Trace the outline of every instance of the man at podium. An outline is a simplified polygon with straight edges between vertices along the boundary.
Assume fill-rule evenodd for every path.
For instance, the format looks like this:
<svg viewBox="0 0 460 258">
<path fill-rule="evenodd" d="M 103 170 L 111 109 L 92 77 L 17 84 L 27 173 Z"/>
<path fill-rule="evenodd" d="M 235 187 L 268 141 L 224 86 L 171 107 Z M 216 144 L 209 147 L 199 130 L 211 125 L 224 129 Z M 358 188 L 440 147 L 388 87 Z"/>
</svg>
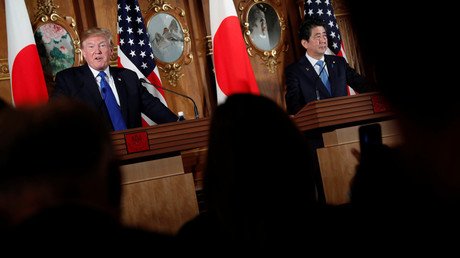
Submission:
<svg viewBox="0 0 460 258">
<path fill-rule="evenodd" d="M 369 82 L 352 68 L 348 64 L 344 58 L 339 56 L 325 54 L 328 49 L 328 41 L 326 27 L 322 21 L 318 19 L 309 17 L 302 22 L 299 31 L 299 36 L 302 45 L 306 50 L 305 55 L 298 61 L 288 66 L 285 71 L 286 83 L 286 94 L 285 96 L 288 114 L 296 114 L 303 106 L 312 101 L 323 99 L 348 95 L 347 84 L 356 91 L 360 93 L 372 91 L 373 88 Z"/>
<path fill-rule="evenodd" d="M 82 42 L 82 54 L 87 64 L 77 67 L 72 67 L 64 70 L 56 74 L 56 85 L 51 96 L 52 99 L 66 97 L 78 100 L 86 104 L 100 114 L 101 118 L 101 122 L 105 124 L 108 129 L 116 131 L 139 127 L 142 127 L 141 112 L 158 124 L 177 121 L 177 116 L 157 98 L 150 94 L 147 90 L 141 83 L 136 73 L 126 68 L 112 67 L 109 66 L 110 58 L 113 53 L 113 44 L 111 32 L 106 29 L 100 28 L 92 28 L 83 32 L 81 40 Z"/>
</svg>

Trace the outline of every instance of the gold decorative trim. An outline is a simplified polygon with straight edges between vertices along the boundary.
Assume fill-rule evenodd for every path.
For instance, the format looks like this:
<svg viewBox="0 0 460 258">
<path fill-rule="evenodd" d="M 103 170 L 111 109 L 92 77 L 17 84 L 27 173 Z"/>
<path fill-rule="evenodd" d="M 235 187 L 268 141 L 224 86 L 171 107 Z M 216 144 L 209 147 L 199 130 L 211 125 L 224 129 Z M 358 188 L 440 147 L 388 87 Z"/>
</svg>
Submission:
<svg viewBox="0 0 460 258">
<path fill-rule="evenodd" d="M 179 23 L 183 36 L 183 49 L 181 54 L 178 59 L 171 62 L 164 61 L 159 58 L 155 59 L 158 67 L 167 79 L 170 85 L 174 87 L 178 86 L 180 78 L 181 78 L 185 75 L 181 71 L 183 65 L 187 65 L 191 63 L 194 57 L 191 51 L 191 39 L 190 32 L 186 25 L 186 12 L 181 8 L 174 6 L 163 0 L 149 0 L 149 6 L 146 15 L 145 19 L 147 24 L 147 29 L 149 29 L 149 24 L 151 20 L 156 14 L 163 13 L 170 15 Z"/>
<path fill-rule="evenodd" d="M 9 80 L 10 78 L 8 63 L 8 59 L 6 58 L 4 59 L 0 59 L 0 80 Z"/>
<path fill-rule="evenodd" d="M 38 0 L 37 3 L 37 12 L 35 15 L 34 21 L 35 20 L 37 20 L 39 18 L 44 19 L 43 22 L 45 22 L 49 19 L 47 18 L 53 15 L 53 14 L 57 14 L 57 11 L 55 10 L 59 9 L 59 6 L 54 4 L 54 1 L 52 0 Z"/>
<path fill-rule="evenodd" d="M 277 54 L 276 50 L 271 50 L 273 51 L 265 51 L 263 56 L 261 58 L 265 63 L 265 65 L 269 71 L 271 73 L 275 73 L 280 62 L 281 61 L 277 61 Z"/>
<path fill-rule="evenodd" d="M 207 35 L 205 38 L 206 46 L 206 55 L 211 56 L 209 55 L 213 55 L 213 48 L 212 41 L 212 37 L 211 35 Z"/>
<path fill-rule="evenodd" d="M 78 66 L 83 63 L 83 58 L 80 46 L 80 39 L 76 27 L 76 23 L 73 17 L 69 16 L 62 17 L 57 13 L 58 5 L 54 4 L 54 0 L 37 0 L 37 10 L 32 26 L 34 33 L 42 26 L 48 23 L 52 23 L 60 26 L 69 34 L 73 46 L 74 56 L 74 61 L 73 66 Z M 52 74 L 45 74 L 45 76 L 54 81 Z"/>
<path fill-rule="evenodd" d="M 167 64 L 163 67 L 159 67 L 166 75 L 166 77 L 168 81 L 171 86 L 175 87 L 177 86 L 177 82 L 180 78 L 184 76 L 184 74 L 179 72 L 182 68 L 182 66 L 177 64 L 178 63 L 174 63 L 172 64 Z"/>
<path fill-rule="evenodd" d="M 180 17 L 185 17 L 185 11 L 182 9 L 178 7 L 174 7 L 170 4 L 166 2 L 163 0 L 149 0 L 149 5 L 148 9 L 146 13 L 148 13 L 152 11 L 152 9 L 155 13 L 162 12 L 167 12 L 175 10 L 177 10 Z"/>
<path fill-rule="evenodd" d="M 278 68 L 279 63 L 278 59 L 280 52 L 286 52 L 289 48 L 285 40 L 286 24 L 284 17 L 282 15 L 281 0 L 241 0 L 238 5 L 238 9 L 240 13 L 240 21 L 243 26 L 243 34 L 245 43 L 246 43 L 248 55 L 252 57 L 258 55 L 262 60 L 270 73 L 275 73 Z M 259 9 L 259 6 L 265 8 L 266 10 L 271 9 L 272 17 L 278 19 L 272 24 L 279 25 L 279 38 L 276 44 L 269 43 L 269 47 L 263 48 L 255 43 L 251 36 L 250 12 L 253 16 L 255 12 L 250 11 L 253 7 Z M 269 28 L 268 26 L 266 34 L 270 34 Z M 265 23 L 267 25 L 266 20 Z"/>
</svg>

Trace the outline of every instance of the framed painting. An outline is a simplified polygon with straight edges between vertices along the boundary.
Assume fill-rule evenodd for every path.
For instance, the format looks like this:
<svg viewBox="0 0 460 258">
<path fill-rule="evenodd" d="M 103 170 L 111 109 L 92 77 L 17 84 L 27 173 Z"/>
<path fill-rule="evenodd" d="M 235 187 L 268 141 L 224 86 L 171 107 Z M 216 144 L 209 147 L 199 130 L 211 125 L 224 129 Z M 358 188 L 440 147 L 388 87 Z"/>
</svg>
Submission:
<svg viewBox="0 0 460 258">
<path fill-rule="evenodd" d="M 172 63 L 178 60 L 182 55 L 184 51 L 184 34 L 181 26 L 178 20 L 173 16 L 167 13 L 157 13 L 151 17 L 148 23 L 147 29 L 149 33 L 149 40 L 152 46 L 153 53 L 156 58 L 163 62 L 168 63 Z"/>
<path fill-rule="evenodd" d="M 252 44 L 257 48 L 263 51 L 268 51 L 273 49 L 280 43 L 281 33 L 281 29 L 278 15 L 274 8 L 270 4 L 264 3 L 259 3 L 251 6 L 248 13 L 249 37 Z"/>
<path fill-rule="evenodd" d="M 270 73 L 275 73 L 279 62 L 278 57 L 281 52 L 285 52 L 288 48 L 285 42 L 285 35 L 286 25 L 281 10 L 281 2 L 278 0 L 241 0 L 238 5 L 238 9 L 240 13 L 240 21 L 243 26 L 243 35 L 247 47 L 247 51 L 250 56 L 258 55 L 264 62 Z"/>
<path fill-rule="evenodd" d="M 60 16 L 55 12 L 51 12 L 51 14 L 40 12 L 40 7 L 33 26 L 34 35 L 39 55 L 45 76 L 49 80 L 53 81 L 56 74 L 60 71 L 73 66 L 77 66 L 82 63 L 82 59 L 79 36 L 76 30 L 76 24 L 73 18 L 68 16 L 64 18 Z"/>
<path fill-rule="evenodd" d="M 162 72 L 163 76 L 167 77 L 168 81 L 171 86 L 177 86 L 180 78 L 185 75 L 181 71 L 184 64 L 187 65 L 193 60 L 193 56 L 190 52 L 191 42 L 189 31 L 186 25 L 185 11 L 162 0 L 150 2 L 149 8 L 145 17 L 147 30 L 149 35 L 149 39 L 157 65 Z"/>
</svg>

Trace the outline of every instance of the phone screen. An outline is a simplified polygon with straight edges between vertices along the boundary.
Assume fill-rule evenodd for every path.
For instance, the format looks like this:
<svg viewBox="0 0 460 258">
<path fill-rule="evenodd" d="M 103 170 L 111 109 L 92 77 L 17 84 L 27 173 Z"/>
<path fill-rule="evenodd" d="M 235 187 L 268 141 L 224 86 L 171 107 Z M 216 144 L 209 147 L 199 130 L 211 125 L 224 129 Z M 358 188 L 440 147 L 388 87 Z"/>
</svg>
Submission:
<svg viewBox="0 0 460 258">
<path fill-rule="evenodd" d="M 381 128 L 380 124 L 376 123 L 374 124 L 364 125 L 359 127 L 359 135 L 360 143 L 361 155 L 365 155 L 372 149 L 378 147 L 382 145 L 382 137 Z"/>
</svg>

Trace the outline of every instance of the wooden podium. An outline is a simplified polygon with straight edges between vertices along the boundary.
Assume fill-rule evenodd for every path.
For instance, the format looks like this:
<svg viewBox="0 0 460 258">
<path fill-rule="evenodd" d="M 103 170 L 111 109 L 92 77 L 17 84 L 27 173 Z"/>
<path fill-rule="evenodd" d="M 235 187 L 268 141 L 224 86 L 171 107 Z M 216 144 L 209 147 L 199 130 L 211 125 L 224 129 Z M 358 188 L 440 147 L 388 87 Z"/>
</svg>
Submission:
<svg viewBox="0 0 460 258">
<path fill-rule="evenodd" d="M 347 127 L 347 126 L 391 119 L 393 115 L 388 105 L 381 95 L 377 93 L 368 93 L 363 94 L 326 99 L 309 103 L 294 116 L 295 121 L 301 131 L 306 132 L 319 129 L 323 131 L 335 128 Z"/>
<path fill-rule="evenodd" d="M 184 173 L 181 152 L 200 149 L 207 147 L 210 118 L 197 119 L 114 132 L 112 136 L 115 149 L 122 163 L 123 191 L 123 220 L 128 224 L 170 233 L 175 233 L 183 223 L 198 214 L 198 209 L 194 181 L 192 173 Z M 319 134 L 323 142 L 321 147 L 330 148 L 324 142 L 332 142 L 323 140 L 323 134 L 346 128 L 352 128 L 362 124 L 392 119 L 393 115 L 383 99 L 378 93 L 363 94 L 322 100 L 310 103 L 297 114 L 293 118 L 299 129 L 309 137 L 315 134 Z M 345 159 L 338 162 L 335 157 L 326 150 L 318 150 L 318 159 L 326 201 L 333 203 L 339 203 L 329 198 L 337 187 L 337 180 L 350 171 L 337 173 L 333 170 L 342 163 L 351 161 Z M 348 176 L 341 184 L 347 184 Z"/>
<path fill-rule="evenodd" d="M 134 163 L 146 159 L 155 159 L 160 157 L 171 156 L 180 152 L 197 148 L 207 147 L 210 118 L 201 118 L 193 120 L 188 120 L 175 123 L 162 124 L 149 127 L 130 129 L 122 131 L 113 132 L 112 136 L 115 149 L 121 161 L 125 164 Z M 393 114 L 381 95 L 377 93 L 367 93 L 364 94 L 320 100 L 310 103 L 295 115 L 293 119 L 302 132 L 310 132 L 318 129 L 324 131 L 353 125 L 385 120 L 392 119 Z"/>
<path fill-rule="evenodd" d="M 201 119 L 158 125 L 152 127 L 131 129 L 112 133 L 115 150 L 121 160 L 122 184 L 122 218 L 124 223 L 131 226 L 146 228 L 161 232 L 174 234 L 186 222 L 198 214 L 198 207 L 193 176 L 191 173 L 184 173 L 181 151 L 193 149 L 207 146 L 209 119 Z"/>
<path fill-rule="evenodd" d="M 310 103 L 294 116 L 295 121 L 299 127 L 312 142 L 321 142 L 315 144 L 316 156 L 318 159 L 317 183 L 319 191 L 319 196 L 321 200 L 331 204 L 341 204 L 346 203 L 349 199 L 349 189 L 350 183 L 353 177 L 358 160 L 353 156 L 351 151 L 354 148 L 359 150 L 359 139 L 358 128 L 362 125 L 372 123 L 380 123 L 382 128 L 383 143 L 392 146 L 399 144 L 401 141 L 398 126 L 388 105 L 381 95 L 377 93 L 366 93 L 357 95 L 327 99 Z"/>
</svg>

